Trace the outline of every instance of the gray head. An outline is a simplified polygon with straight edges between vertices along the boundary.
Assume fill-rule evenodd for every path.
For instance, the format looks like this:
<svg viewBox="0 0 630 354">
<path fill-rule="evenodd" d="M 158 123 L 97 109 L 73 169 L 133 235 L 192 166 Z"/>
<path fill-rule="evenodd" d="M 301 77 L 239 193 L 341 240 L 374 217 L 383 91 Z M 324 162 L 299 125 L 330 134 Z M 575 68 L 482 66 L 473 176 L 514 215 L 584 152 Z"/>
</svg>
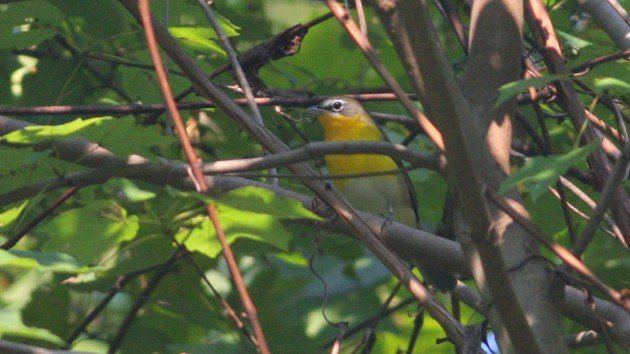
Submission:
<svg viewBox="0 0 630 354">
<path fill-rule="evenodd" d="M 352 98 L 345 96 L 336 96 L 324 100 L 318 104 L 310 107 L 305 112 L 318 116 L 343 117 L 354 117 L 359 116 L 361 117 L 365 116 L 370 117 L 358 101 Z"/>
</svg>

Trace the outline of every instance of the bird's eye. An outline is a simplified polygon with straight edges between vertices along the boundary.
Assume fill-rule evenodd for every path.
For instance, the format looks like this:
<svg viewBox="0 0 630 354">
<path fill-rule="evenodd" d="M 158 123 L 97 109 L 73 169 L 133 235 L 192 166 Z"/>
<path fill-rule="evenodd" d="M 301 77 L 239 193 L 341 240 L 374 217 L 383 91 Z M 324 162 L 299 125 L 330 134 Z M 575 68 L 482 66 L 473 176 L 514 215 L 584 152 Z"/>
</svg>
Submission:
<svg viewBox="0 0 630 354">
<path fill-rule="evenodd" d="M 340 111 L 343 107 L 343 102 L 339 100 L 338 101 L 334 101 L 332 104 L 332 109 L 335 113 L 336 112 Z"/>
</svg>

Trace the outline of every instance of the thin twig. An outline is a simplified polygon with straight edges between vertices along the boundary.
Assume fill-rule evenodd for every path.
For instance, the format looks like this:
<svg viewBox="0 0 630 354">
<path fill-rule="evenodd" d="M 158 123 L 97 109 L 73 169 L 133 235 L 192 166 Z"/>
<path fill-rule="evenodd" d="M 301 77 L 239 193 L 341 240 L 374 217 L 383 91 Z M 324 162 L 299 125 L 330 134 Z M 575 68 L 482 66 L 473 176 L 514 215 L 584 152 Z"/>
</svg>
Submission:
<svg viewBox="0 0 630 354">
<path fill-rule="evenodd" d="M 139 311 L 149 299 L 154 290 L 171 268 L 174 263 L 186 253 L 185 249 L 182 247 L 178 247 L 158 270 L 154 274 L 148 282 L 146 286 L 137 297 L 133 305 L 122 322 L 108 348 L 108 353 L 112 354 L 116 352 L 120 346 L 132 323 L 135 319 Z"/>
<path fill-rule="evenodd" d="M 424 313 L 423 309 L 420 305 L 413 322 L 414 324 L 409 340 L 406 352 L 406 354 L 412 354 L 421 330 L 424 323 Z"/>
<path fill-rule="evenodd" d="M 356 0 L 354 1 L 359 19 L 359 24 L 362 35 L 366 38 L 368 38 L 368 30 L 366 18 L 365 14 L 362 0 Z"/>
<path fill-rule="evenodd" d="M 542 53 L 550 73 L 565 75 L 569 74 L 562 53 L 559 42 L 555 34 L 552 22 L 541 0 L 525 0 L 525 11 L 528 24 L 533 33 L 537 43 L 544 49 Z M 561 79 L 556 83 L 561 101 L 569 114 L 575 129 L 580 130 L 590 118 L 569 79 Z M 630 199 L 627 193 L 621 188 L 615 188 L 611 199 L 613 216 L 623 235 L 626 244 L 630 244 Z M 600 148 L 588 156 L 591 167 L 597 177 L 597 181 L 600 188 L 605 185 L 610 178 L 612 168 L 607 156 Z M 587 126 L 583 135 L 583 142 L 587 143 L 599 138 L 598 134 L 591 126 Z"/>
<path fill-rule="evenodd" d="M 304 180 L 303 183 L 313 190 L 317 196 L 335 211 L 345 223 L 352 229 L 359 240 L 368 247 L 389 270 L 400 279 L 414 296 L 425 305 L 427 312 L 436 319 L 445 330 L 450 338 L 458 344 L 462 344 L 463 328 L 423 286 L 391 249 L 385 246 L 383 242 L 378 238 L 379 228 L 366 222 L 340 195 L 330 184 L 317 181 Z M 286 145 L 267 129 L 257 124 L 221 90 L 206 77 L 201 69 L 183 49 L 163 26 L 156 24 L 155 28 L 162 47 L 187 75 L 197 89 L 199 94 L 216 102 L 218 106 L 237 122 L 255 139 L 270 151 L 275 153 L 287 150 Z M 306 163 L 300 163 L 289 166 L 290 170 L 297 175 L 309 175 L 318 173 Z M 139 16 L 134 0 L 119 0 L 132 14 L 137 20 Z"/>
<path fill-rule="evenodd" d="M 81 322 L 69 336 L 66 340 L 66 349 L 70 347 L 73 342 L 83 333 L 90 323 L 97 318 L 99 314 L 103 311 L 116 294 L 122 290 L 128 282 L 134 279 L 138 276 L 160 268 L 165 266 L 165 264 L 170 260 L 165 261 L 165 262 L 126 273 L 118 277 L 115 283 L 112 287 L 96 306 L 90 312 Z M 178 253 L 177 259 L 181 258 L 185 253 Z"/>
<path fill-rule="evenodd" d="M 613 169 L 612 174 L 601 192 L 600 197 L 589 221 L 577 239 L 571 253 L 577 255 L 581 255 L 586 249 L 593 237 L 597 228 L 617 191 L 620 187 L 620 183 L 627 177 L 630 160 L 630 140 L 625 145 L 622 152 Z M 620 240 L 626 247 L 630 246 L 627 242 L 628 236 Z"/>
<path fill-rule="evenodd" d="M 103 74 L 96 68 L 91 64 L 83 59 L 82 52 L 67 41 L 66 38 L 58 34 L 55 38 L 61 45 L 61 46 L 65 48 L 78 60 L 82 62 L 85 66 L 85 68 L 102 82 L 116 93 L 122 98 L 128 102 L 133 102 L 133 100 L 123 89 L 119 87 L 113 82 L 111 78 L 108 78 Z"/>
<path fill-rule="evenodd" d="M 262 354 L 266 354 L 270 353 L 262 328 L 259 321 L 256 308 L 248 293 L 244 280 L 239 270 L 233 253 L 218 219 L 218 217 L 214 203 L 207 204 L 208 213 L 217 234 L 217 238 L 221 244 L 226 261 L 232 278 L 239 294 L 248 319 L 253 328 L 255 337 L 258 343 L 258 347 Z"/>
<path fill-rule="evenodd" d="M 566 225 L 571 243 L 574 243 L 576 238 L 576 234 L 575 230 L 569 209 L 568 202 L 566 198 L 566 194 L 563 186 L 560 181 L 556 181 L 556 187 Z M 548 128 L 545 120 L 542 114 L 542 110 L 538 102 L 533 104 L 540 129 L 541 129 L 544 142 L 542 149 L 545 155 L 553 154 L 553 148 Z"/>
<path fill-rule="evenodd" d="M 104 115 L 116 115 L 154 113 L 162 114 L 167 106 L 163 104 L 149 104 L 134 103 L 125 105 L 72 105 L 36 106 L 0 106 L 0 115 L 21 116 L 54 115 L 91 115 L 95 116 Z M 277 96 L 266 98 L 259 97 L 255 99 L 257 106 L 263 106 L 306 107 L 322 101 L 332 96 L 286 97 Z M 398 101 L 397 96 L 393 93 L 375 93 L 358 94 L 348 93 L 343 94 L 362 102 L 373 101 Z M 395 121 L 405 125 L 409 130 L 417 126 L 416 120 L 404 116 L 370 112 L 377 121 L 385 119 Z M 194 110 L 217 107 L 214 102 L 187 102 L 176 104 L 179 110 Z M 236 104 L 241 106 L 248 105 L 247 100 L 238 98 L 233 100 Z M 528 95 L 521 95 L 517 97 L 524 103 L 532 103 Z M 417 101 L 417 95 L 408 94 L 409 99 Z"/>
<path fill-rule="evenodd" d="M 0 249 L 7 250 L 11 249 L 16 244 L 28 233 L 44 220 L 46 218 L 51 215 L 53 211 L 61 205 L 78 191 L 80 187 L 73 186 L 67 190 L 50 205 L 46 209 L 41 212 L 28 224 L 19 231 L 13 236 L 5 241 L 0 247 Z"/>
<path fill-rule="evenodd" d="M 578 77 L 589 73 L 592 69 L 601 64 L 620 59 L 630 57 L 630 49 L 622 51 L 594 58 L 586 62 L 576 66 L 570 69 L 574 76 Z"/>
<path fill-rule="evenodd" d="M 4 115 L 19 116 L 48 115 L 77 115 L 130 114 L 153 113 L 162 113 L 167 106 L 164 104 L 140 104 L 135 103 L 126 105 L 77 105 L 71 106 L 67 105 L 45 106 L 24 106 L 0 107 L 0 114 Z M 331 96 L 310 96 L 308 97 L 285 97 L 255 98 L 256 104 L 260 106 L 271 106 L 280 105 L 286 107 L 304 107 L 318 103 Z M 394 101 L 399 99 L 392 93 L 364 93 L 360 94 L 345 94 L 359 101 Z M 213 102 L 194 102 L 192 103 L 180 103 L 176 106 L 180 110 L 194 110 L 206 108 L 214 108 L 218 106 Z M 248 104 L 246 99 L 234 99 L 233 102 L 238 105 L 244 106 Z M 409 94 L 410 100 L 416 100 L 417 96 Z"/>
<path fill-rule="evenodd" d="M 109 54 L 99 53 L 88 51 L 81 51 L 81 53 L 84 57 L 92 59 L 111 63 L 123 66 L 137 68 L 154 71 L 153 65 L 139 63 L 128 59 Z M 174 75 L 185 76 L 182 72 L 172 69 L 168 71 Z"/>
<path fill-rule="evenodd" d="M 360 30 L 350 16 L 345 8 L 333 0 L 325 0 L 331 11 L 347 32 L 381 77 L 397 96 L 400 101 L 407 111 L 416 119 L 427 135 L 440 150 L 444 151 L 444 142 L 441 134 L 435 126 L 412 102 L 404 92 L 400 85 L 383 64 L 378 54 L 366 37 L 362 35 Z"/>
<path fill-rule="evenodd" d="M 576 271 L 611 299 L 615 303 L 630 313 L 630 298 L 624 297 L 621 293 L 607 285 L 598 278 L 592 272 L 584 263 L 568 250 L 557 243 L 549 240 L 550 238 L 537 229 L 530 221 L 523 217 L 519 211 L 511 206 L 509 200 L 501 197 L 491 190 L 487 189 L 486 197 L 498 207 L 505 212 L 547 248 L 554 252 L 565 264 Z"/>
<path fill-rule="evenodd" d="M 294 55 L 297 51 L 302 40 L 308 29 L 321 23 L 332 17 L 331 13 L 323 15 L 303 25 L 297 24 L 249 49 L 239 56 L 239 61 L 241 65 L 252 69 L 257 70 L 265 64 L 272 60 L 278 60 L 287 56 Z M 212 72 L 208 77 L 211 79 L 216 77 L 221 74 L 231 70 L 231 64 L 225 64 Z M 193 86 L 175 96 L 175 101 L 178 102 L 186 97 L 194 91 Z M 150 115 L 145 121 L 145 124 L 154 124 L 157 119 L 163 110 Z"/>
<path fill-rule="evenodd" d="M 388 316 L 393 313 L 417 301 L 412 297 L 410 297 L 393 306 L 387 308 L 371 317 L 366 319 L 352 327 L 348 328 L 345 334 L 345 338 L 348 338 L 360 332 L 366 328 L 372 326 L 375 321 L 379 321 L 383 318 Z M 320 346 L 326 348 L 332 346 L 336 338 L 328 341 Z"/>
<path fill-rule="evenodd" d="M 192 176 L 198 188 L 199 192 L 204 193 L 209 189 L 200 167 L 202 161 L 196 154 L 186 133 L 184 125 L 176 106 L 158 50 L 148 0 L 139 0 L 140 15 L 151 55 L 168 110 L 169 115 L 173 122 L 190 167 Z M 257 311 L 249 295 L 239 270 L 233 253 L 219 223 L 213 203 L 207 205 L 208 213 L 216 231 L 223 250 L 223 254 L 228 264 L 230 272 L 256 337 L 260 351 L 264 354 L 270 353 L 257 315 Z"/>
<path fill-rule="evenodd" d="M 254 347 L 259 347 L 256 339 L 249 331 L 234 309 L 230 304 L 218 291 L 212 284 L 204 272 L 194 259 L 189 254 L 188 259 L 200 277 L 220 303 L 223 307 L 226 316 L 229 317 L 235 326 L 241 333 Z"/>
<path fill-rule="evenodd" d="M 448 21 L 456 35 L 464 53 L 468 55 L 468 46 L 469 40 L 467 31 L 463 24 L 459 15 L 456 8 L 450 0 L 434 0 L 435 3 L 438 9 L 442 14 L 444 18 Z"/>
<path fill-rule="evenodd" d="M 221 26 L 213 11 L 204 0 L 198 0 L 198 3 L 213 28 L 225 50 L 227 54 L 231 64 L 232 71 L 235 75 L 246 98 L 249 107 L 253 115 L 253 119 L 260 125 L 264 125 L 264 122 L 258 106 L 256 103 L 254 94 L 239 61 L 238 56 Z M 269 179 L 272 185 L 278 185 L 278 179 L 273 177 Z M 270 174 L 272 175 L 276 173 L 275 168 L 270 169 Z"/>
</svg>

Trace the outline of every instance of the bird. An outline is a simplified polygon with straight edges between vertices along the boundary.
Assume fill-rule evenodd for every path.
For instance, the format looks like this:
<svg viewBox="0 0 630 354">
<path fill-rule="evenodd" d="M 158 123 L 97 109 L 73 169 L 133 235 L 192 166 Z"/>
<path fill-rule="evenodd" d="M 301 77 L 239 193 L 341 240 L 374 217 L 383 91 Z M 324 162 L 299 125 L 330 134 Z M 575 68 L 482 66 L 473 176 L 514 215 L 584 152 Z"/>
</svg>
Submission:
<svg viewBox="0 0 630 354">
<path fill-rule="evenodd" d="M 419 228 L 418 202 L 415 191 L 407 172 L 400 173 L 338 179 L 334 179 L 333 183 L 352 206 L 360 210 L 380 215 L 411 227 Z M 325 141 L 388 141 L 386 136 L 363 106 L 356 100 L 347 96 L 336 96 L 325 99 L 316 105 L 307 108 L 306 113 L 316 117 L 323 129 Z M 387 155 L 369 154 L 349 154 L 345 155 L 328 155 L 324 157 L 330 175 L 367 174 L 397 170 L 403 167 L 401 162 Z M 451 275 L 424 264 L 419 268 L 425 280 L 442 291 L 453 290 L 456 279 Z"/>
</svg>

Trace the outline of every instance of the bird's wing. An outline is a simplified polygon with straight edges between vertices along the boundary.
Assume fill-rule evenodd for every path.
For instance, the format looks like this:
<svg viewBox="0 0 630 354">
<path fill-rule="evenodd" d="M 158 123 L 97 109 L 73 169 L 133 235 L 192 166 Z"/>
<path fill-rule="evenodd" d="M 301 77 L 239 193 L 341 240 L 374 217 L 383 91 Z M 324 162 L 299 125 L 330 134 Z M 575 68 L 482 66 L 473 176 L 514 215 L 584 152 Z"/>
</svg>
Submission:
<svg viewBox="0 0 630 354">
<path fill-rule="evenodd" d="M 414 187 L 408 173 L 405 171 L 401 171 L 399 175 L 402 179 L 406 187 L 410 200 L 411 205 L 410 205 L 413 210 L 415 219 L 416 227 L 420 227 L 420 221 L 418 209 L 418 202 Z M 388 142 L 391 142 L 380 125 L 376 124 L 382 135 L 384 140 Z M 405 168 L 401 161 L 395 158 L 392 158 L 396 164 L 399 169 Z"/>
</svg>

